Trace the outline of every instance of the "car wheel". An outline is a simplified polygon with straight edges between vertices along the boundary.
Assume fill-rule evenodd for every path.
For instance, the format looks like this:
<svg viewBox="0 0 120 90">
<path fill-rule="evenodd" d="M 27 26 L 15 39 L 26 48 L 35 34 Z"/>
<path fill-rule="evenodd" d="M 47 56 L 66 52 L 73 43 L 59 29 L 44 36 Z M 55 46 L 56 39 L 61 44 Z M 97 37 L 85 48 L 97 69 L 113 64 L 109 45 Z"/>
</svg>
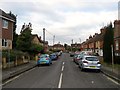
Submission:
<svg viewBox="0 0 120 90">
<path fill-rule="evenodd" d="M 84 71 L 84 69 L 81 65 L 80 70 L 83 71 Z"/>
<path fill-rule="evenodd" d="M 97 72 L 100 73 L 100 69 L 98 69 Z"/>
<path fill-rule="evenodd" d="M 40 67 L 39 63 L 37 66 Z"/>
<path fill-rule="evenodd" d="M 51 63 L 48 63 L 48 65 L 49 67 Z"/>
</svg>

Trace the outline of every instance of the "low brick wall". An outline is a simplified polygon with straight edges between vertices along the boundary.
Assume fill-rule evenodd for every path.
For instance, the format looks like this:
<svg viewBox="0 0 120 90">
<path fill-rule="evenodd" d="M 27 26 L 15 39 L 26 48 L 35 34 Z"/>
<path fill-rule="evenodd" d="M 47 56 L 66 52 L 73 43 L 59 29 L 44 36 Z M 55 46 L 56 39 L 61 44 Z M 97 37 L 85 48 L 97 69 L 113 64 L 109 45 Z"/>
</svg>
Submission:
<svg viewBox="0 0 120 90">
<path fill-rule="evenodd" d="M 31 60 L 23 58 L 21 59 L 17 59 L 17 57 L 15 61 L 7 62 L 6 58 L 4 56 L 2 59 L 2 68 L 5 69 L 7 68 L 16 66 L 24 64 L 29 62 Z"/>
</svg>

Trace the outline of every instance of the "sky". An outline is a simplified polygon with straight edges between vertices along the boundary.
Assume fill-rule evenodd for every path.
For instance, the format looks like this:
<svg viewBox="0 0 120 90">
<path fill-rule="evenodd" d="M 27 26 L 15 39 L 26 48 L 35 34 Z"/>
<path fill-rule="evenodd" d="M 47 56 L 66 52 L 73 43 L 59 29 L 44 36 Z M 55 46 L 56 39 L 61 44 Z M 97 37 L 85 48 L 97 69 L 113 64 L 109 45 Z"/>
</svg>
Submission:
<svg viewBox="0 0 120 90">
<path fill-rule="evenodd" d="M 64 44 L 65 43 L 69 45 L 72 43 L 72 39 L 73 39 L 73 43 L 81 43 L 87 39 L 88 39 L 91 34 L 92 36 L 96 33 L 100 33 L 100 29 L 105 26 L 107 26 L 111 21 L 112 23 L 115 22 L 113 21 L 118 19 L 118 1 L 120 0 L 19 0 L 21 1 L 13 0 L 0 0 L 0 9 L 1 9 L 7 13 L 11 12 L 10 11 L 14 14 L 17 15 L 17 24 L 16 33 L 20 34 L 21 28 L 24 23 L 27 24 L 30 22 L 32 23 L 32 34 L 37 34 L 43 38 L 43 28 L 47 29 L 46 30 L 45 36 L 45 40 L 49 42 L 49 45 L 53 45 L 53 37 L 55 34 L 55 44 L 58 43 Z"/>
</svg>

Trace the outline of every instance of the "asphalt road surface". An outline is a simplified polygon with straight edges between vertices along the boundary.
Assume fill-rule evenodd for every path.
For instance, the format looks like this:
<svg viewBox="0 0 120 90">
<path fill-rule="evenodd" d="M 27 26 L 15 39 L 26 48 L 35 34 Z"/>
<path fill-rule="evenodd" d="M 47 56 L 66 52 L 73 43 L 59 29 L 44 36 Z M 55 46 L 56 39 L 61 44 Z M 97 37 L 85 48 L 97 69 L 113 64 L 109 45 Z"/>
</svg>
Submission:
<svg viewBox="0 0 120 90">
<path fill-rule="evenodd" d="M 72 57 L 70 57 L 68 53 L 63 53 L 58 60 L 52 62 L 54 63 L 50 66 L 44 66 L 36 67 L 31 70 L 24 73 L 18 76 L 13 78 L 14 79 L 10 81 L 12 82 L 7 83 L 2 87 L 4 88 L 115 88 L 120 87 L 116 82 L 103 74 L 104 73 L 98 72 L 100 73 L 93 71 L 89 71 L 91 70 L 81 72 L 77 65 L 72 61 Z"/>
</svg>

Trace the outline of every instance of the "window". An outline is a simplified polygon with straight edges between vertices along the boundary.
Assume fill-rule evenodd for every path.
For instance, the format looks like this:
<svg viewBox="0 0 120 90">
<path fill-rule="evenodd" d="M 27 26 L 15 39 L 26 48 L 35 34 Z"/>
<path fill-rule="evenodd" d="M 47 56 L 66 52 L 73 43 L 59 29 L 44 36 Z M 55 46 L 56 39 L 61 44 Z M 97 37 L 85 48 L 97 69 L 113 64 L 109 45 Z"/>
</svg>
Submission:
<svg viewBox="0 0 120 90">
<path fill-rule="evenodd" d="M 7 40 L 6 39 L 2 39 L 2 46 L 5 46 L 6 48 L 7 44 Z"/>
<path fill-rule="evenodd" d="M 117 39 L 116 43 L 115 47 L 116 45 L 116 50 L 119 50 L 119 44 Z"/>
<path fill-rule="evenodd" d="M 8 21 L 7 20 L 3 20 L 3 28 L 7 28 L 8 30 Z"/>
</svg>

